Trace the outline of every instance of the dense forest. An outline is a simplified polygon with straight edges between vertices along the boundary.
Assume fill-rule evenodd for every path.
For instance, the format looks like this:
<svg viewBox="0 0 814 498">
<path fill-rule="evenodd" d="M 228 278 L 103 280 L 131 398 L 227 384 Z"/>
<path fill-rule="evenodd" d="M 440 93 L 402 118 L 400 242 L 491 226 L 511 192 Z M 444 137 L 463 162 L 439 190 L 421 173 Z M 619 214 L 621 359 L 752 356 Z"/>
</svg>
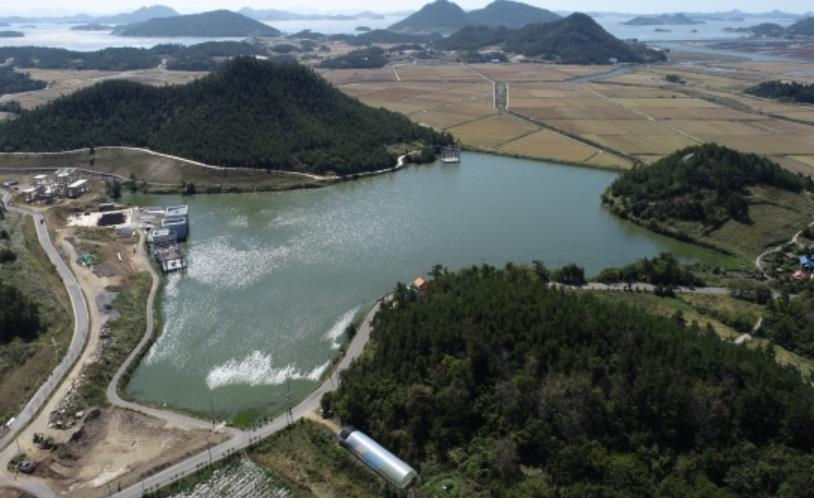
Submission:
<svg viewBox="0 0 814 498">
<path fill-rule="evenodd" d="M 775 81 L 764 82 L 746 89 L 745 92 L 759 97 L 768 98 L 784 102 L 814 104 L 814 84 L 809 84 L 794 82 Z"/>
<path fill-rule="evenodd" d="M 511 33 L 504 44 L 504 48 L 508 51 L 522 54 L 529 57 L 540 57 L 544 59 L 567 64 L 607 64 L 612 57 L 620 62 L 644 63 L 665 60 L 666 56 L 661 52 L 655 51 L 640 43 L 626 43 L 611 35 L 586 14 L 575 13 L 562 20 L 544 24 L 529 24 Z"/>
<path fill-rule="evenodd" d="M 697 222 L 710 227 L 717 227 L 731 219 L 749 223 L 748 187 L 756 185 L 766 185 L 797 192 L 811 187 L 811 181 L 784 169 L 767 158 L 752 154 L 746 154 L 715 144 L 705 144 L 680 150 L 651 165 L 627 171 L 618 177 L 603 195 L 603 201 L 620 216 L 644 220 L 662 221 L 679 220 Z"/>
<path fill-rule="evenodd" d="M 5 344 L 16 338 L 20 338 L 24 340 L 33 340 L 41 330 L 38 308 L 36 304 L 25 296 L 15 287 L 7 285 L 0 281 L 0 344 Z"/>
<path fill-rule="evenodd" d="M 810 358 L 814 357 L 814 297 L 810 291 L 806 291 L 792 299 L 782 297 L 771 302 L 768 307 L 768 313 L 765 317 L 759 333 L 777 344 L 796 353 Z"/>
<path fill-rule="evenodd" d="M 112 48 L 89 52 L 72 51 L 60 48 L 23 46 L 21 47 L 0 47 L 0 60 L 11 61 L 10 65 L 15 67 L 48 69 L 109 70 L 130 70 L 156 67 L 161 63 L 161 59 L 158 55 L 147 49 L 130 47 Z"/>
<path fill-rule="evenodd" d="M 529 268 L 508 265 L 505 269 L 474 267 L 455 274 L 435 269 L 427 295 L 418 297 L 401 284 L 375 319 L 369 354 L 358 359 L 343 375 L 339 390 L 323 399 L 323 409 L 362 429 L 418 469 L 424 483 L 440 475 L 463 481 L 467 497 L 595 497 L 660 496 L 666 497 L 811 496 L 811 470 L 814 464 L 814 390 L 800 380 L 800 371 L 779 366 L 767 350 L 754 350 L 722 342 L 714 333 L 679 319 L 651 316 L 638 309 L 583 294 L 550 288 Z"/>
<path fill-rule="evenodd" d="M 13 67 L 5 66 L 0 68 L 0 95 L 38 90 L 45 88 L 47 86 L 47 82 L 40 80 L 36 80 L 32 79 L 29 73 L 16 72 Z"/>
<path fill-rule="evenodd" d="M 236 37 L 259 36 L 280 36 L 280 31 L 263 23 L 229 10 L 218 10 L 204 13 L 153 18 L 142 22 L 118 26 L 114 30 L 114 34 L 121 36 L 156 37 L 164 36 L 171 37 Z"/>
<path fill-rule="evenodd" d="M 507 39 L 512 30 L 504 27 L 470 26 L 462 29 L 452 34 L 445 38 L 433 43 L 433 47 L 440 50 L 458 50 L 462 51 L 475 50 L 487 46 L 503 44 Z"/>
<path fill-rule="evenodd" d="M 376 68 L 383 67 L 387 62 L 387 57 L 384 50 L 380 47 L 374 46 L 369 48 L 356 50 L 350 52 L 346 54 L 325 59 L 319 65 L 319 67 L 335 69 L 364 68 Z"/>
<path fill-rule="evenodd" d="M 606 268 L 597 275 L 596 280 L 605 283 L 623 283 L 645 282 L 658 286 L 700 286 L 705 283 L 691 271 L 692 270 L 682 265 L 671 253 L 662 253 L 652 259 L 644 258 L 620 268 Z"/>
<path fill-rule="evenodd" d="M 160 44 L 149 49 L 129 47 L 111 48 L 88 52 L 72 51 L 59 48 L 25 46 L 21 47 L 0 47 L 0 59 L 11 61 L 9 65 L 22 68 L 96 70 L 116 71 L 155 68 L 160 64 L 164 58 L 167 62 L 167 69 L 176 70 L 208 71 L 214 69 L 231 57 L 264 55 L 268 52 L 260 46 L 246 42 L 228 41 L 211 41 L 188 46 L 177 44 Z"/>
<path fill-rule="evenodd" d="M 441 146 L 452 142 L 452 137 L 413 123 L 405 116 L 382 109 L 371 108 L 340 92 L 309 69 L 295 64 L 276 64 L 251 58 L 236 58 L 217 71 L 186 85 L 155 87 L 127 81 L 106 81 L 63 97 L 30 111 L 25 111 L 16 119 L 0 124 L 0 151 L 55 151 L 105 145 L 110 146 L 122 145 L 144 147 L 212 164 L 314 172 L 347 174 L 393 167 L 397 154 L 386 147 L 393 145 L 422 143 L 426 146 Z"/>
</svg>

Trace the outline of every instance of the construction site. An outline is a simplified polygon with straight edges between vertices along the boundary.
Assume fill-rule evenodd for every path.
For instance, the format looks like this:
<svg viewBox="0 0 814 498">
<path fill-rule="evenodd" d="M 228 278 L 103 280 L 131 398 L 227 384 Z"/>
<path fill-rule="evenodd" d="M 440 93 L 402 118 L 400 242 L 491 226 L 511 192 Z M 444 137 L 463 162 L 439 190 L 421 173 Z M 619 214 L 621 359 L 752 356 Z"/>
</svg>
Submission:
<svg viewBox="0 0 814 498">
<path fill-rule="evenodd" d="M 65 198 L 76 199 L 86 192 L 88 180 L 80 178 L 76 168 L 61 168 L 56 170 L 53 174 L 39 174 L 33 177 L 30 185 L 22 190 L 25 202 L 32 204 L 50 204 L 59 198 Z"/>
</svg>

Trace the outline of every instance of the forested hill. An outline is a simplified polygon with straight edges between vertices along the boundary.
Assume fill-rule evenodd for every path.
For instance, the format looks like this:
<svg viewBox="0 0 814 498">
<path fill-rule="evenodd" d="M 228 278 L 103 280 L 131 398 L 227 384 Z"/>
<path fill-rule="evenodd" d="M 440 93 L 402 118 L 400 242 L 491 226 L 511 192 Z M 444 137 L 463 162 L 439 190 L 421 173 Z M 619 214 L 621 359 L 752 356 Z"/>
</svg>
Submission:
<svg viewBox="0 0 814 498">
<path fill-rule="evenodd" d="M 706 24 L 702 21 L 693 19 L 682 13 L 678 13 L 676 14 L 666 14 L 651 16 L 637 16 L 623 23 L 626 25 L 644 26 L 661 25 L 691 25 Z"/>
<path fill-rule="evenodd" d="M 106 81 L 64 97 L 31 111 L 27 111 L 14 120 L 0 124 L 0 151 L 54 151 L 96 146 L 138 146 L 212 164 L 343 174 L 387 168 L 395 165 L 396 157 L 386 146 L 404 144 L 442 145 L 451 141 L 451 137 L 413 123 L 405 116 L 382 109 L 373 109 L 340 92 L 309 69 L 295 64 L 278 64 L 247 58 L 237 58 L 216 72 L 183 86 L 154 87 L 127 81 Z"/>
<path fill-rule="evenodd" d="M 467 26 L 480 26 L 518 28 L 530 23 L 544 23 L 556 21 L 562 17 L 550 11 L 523 3 L 510 0 L 496 0 L 482 8 L 467 12 L 453 2 L 446 0 L 436 0 L 423 6 L 419 11 L 392 25 L 388 29 L 399 32 L 416 33 L 431 33 L 435 32 L 446 33 L 452 32 Z"/>
<path fill-rule="evenodd" d="M 487 267 L 467 269 L 455 274 L 435 270 L 427 295 L 418 299 L 402 286 L 396 287 L 395 304 L 384 306 L 375 319 L 369 352 L 344 372 L 338 392 L 323 399 L 323 408 L 338 414 L 343 422 L 358 426 L 420 471 L 426 497 L 440 495 L 440 489 L 427 489 L 441 477 L 466 497 L 661 497 L 810 496 L 814 453 L 814 390 L 800 380 L 800 372 L 777 365 L 769 353 L 724 343 L 711 331 L 684 324 L 683 319 L 651 316 L 640 310 L 579 293 L 550 288 L 529 268 L 509 266 L 502 270 Z"/>
<path fill-rule="evenodd" d="M 461 28 L 469 24 L 466 12 L 459 6 L 453 2 L 446 0 L 435 0 L 434 2 L 424 5 L 419 11 L 412 14 L 406 18 L 390 26 L 388 29 L 392 31 L 414 33 L 450 32 Z"/>
<path fill-rule="evenodd" d="M 281 31 L 260 22 L 237 13 L 226 10 L 219 10 L 197 14 L 155 18 L 142 22 L 117 27 L 113 33 L 122 36 L 155 37 L 161 36 L 170 37 L 237 37 L 260 36 L 279 36 Z"/>
<path fill-rule="evenodd" d="M 669 223 L 679 221 L 699 223 L 711 227 L 717 227 L 732 219 L 743 222 L 749 222 L 749 186 L 765 185 L 795 192 L 811 187 L 811 180 L 789 172 L 765 157 L 742 153 L 713 143 L 681 149 L 649 166 L 627 171 L 620 175 L 608 189 L 602 199 L 619 215 L 639 221 L 664 222 Z"/>
<path fill-rule="evenodd" d="M 555 21 L 561 19 L 561 16 L 551 11 L 523 3 L 510 0 L 496 0 L 483 8 L 471 11 L 468 14 L 469 23 L 472 25 L 482 25 L 494 27 L 501 26 L 511 28 L 518 28 L 531 23 L 546 23 Z"/>
<path fill-rule="evenodd" d="M 588 15 L 580 13 L 575 13 L 561 20 L 543 24 L 530 24 L 511 33 L 504 44 L 506 50 L 532 57 L 537 57 L 562 63 L 579 64 L 607 64 L 610 58 L 614 58 L 621 62 L 654 62 L 665 59 L 664 54 L 647 48 L 642 44 L 634 44 L 623 42 L 607 32 Z"/>
</svg>

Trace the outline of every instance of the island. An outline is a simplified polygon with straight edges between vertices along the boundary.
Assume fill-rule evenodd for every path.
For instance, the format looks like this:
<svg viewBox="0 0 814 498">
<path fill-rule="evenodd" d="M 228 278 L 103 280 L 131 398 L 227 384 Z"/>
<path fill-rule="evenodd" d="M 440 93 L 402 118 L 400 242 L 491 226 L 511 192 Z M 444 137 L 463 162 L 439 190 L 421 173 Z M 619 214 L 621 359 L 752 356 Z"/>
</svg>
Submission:
<svg viewBox="0 0 814 498">
<path fill-rule="evenodd" d="M 114 27 L 102 24 L 93 23 L 91 24 L 84 24 L 73 26 L 70 29 L 74 31 L 110 31 Z"/>
<path fill-rule="evenodd" d="M 705 24 L 704 21 L 693 19 L 682 13 L 678 13 L 674 14 L 665 14 L 653 16 L 637 16 L 621 24 L 636 26 L 670 25 L 694 25 Z"/>
<path fill-rule="evenodd" d="M 26 33 L 22 32 L 13 30 L 4 30 L 0 31 L 0 38 L 17 38 L 24 37 Z"/>
<path fill-rule="evenodd" d="M 240 14 L 226 10 L 218 10 L 197 14 L 155 18 L 142 22 L 116 27 L 113 31 L 115 35 L 133 37 L 224 37 L 277 36 L 281 34 L 279 30 Z"/>
</svg>

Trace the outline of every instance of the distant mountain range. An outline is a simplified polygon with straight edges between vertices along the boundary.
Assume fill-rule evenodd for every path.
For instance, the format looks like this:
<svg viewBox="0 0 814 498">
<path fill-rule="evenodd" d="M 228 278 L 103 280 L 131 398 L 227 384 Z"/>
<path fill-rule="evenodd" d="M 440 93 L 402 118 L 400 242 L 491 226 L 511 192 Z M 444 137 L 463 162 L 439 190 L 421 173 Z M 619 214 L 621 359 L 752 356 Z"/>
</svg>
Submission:
<svg viewBox="0 0 814 498">
<path fill-rule="evenodd" d="M 218 10 L 199 14 L 183 15 L 161 18 L 153 18 L 142 22 L 115 27 L 113 33 L 122 36 L 159 37 L 232 37 L 267 36 L 278 36 L 282 33 L 274 28 L 238 13 L 227 10 Z"/>
<path fill-rule="evenodd" d="M 273 9 L 255 9 L 246 7 L 237 11 L 241 14 L 254 19 L 262 21 L 278 21 L 301 20 L 362 20 L 369 19 L 379 20 L 386 18 L 383 15 L 368 11 L 364 11 L 356 14 L 346 15 L 348 14 L 302 14 Z"/>
<path fill-rule="evenodd" d="M 467 12 L 453 2 L 446 0 L 435 0 L 434 2 L 424 5 L 420 10 L 388 28 L 393 31 L 415 33 L 429 33 L 434 32 L 449 33 L 468 26 L 478 26 L 518 28 L 530 23 L 547 23 L 561 19 L 560 16 L 548 10 L 509 0 L 496 0 L 483 8 Z"/>
<path fill-rule="evenodd" d="M 153 18 L 179 16 L 178 12 L 169 7 L 161 5 L 155 5 L 147 7 L 142 7 L 132 12 L 106 16 L 93 16 L 88 14 L 82 13 L 71 16 L 57 17 L 31 17 L 13 16 L 0 18 L 0 22 L 20 24 L 21 23 L 39 22 L 100 24 L 126 24 L 146 21 Z"/>
<path fill-rule="evenodd" d="M 680 25 L 692 25 L 705 24 L 704 21 L 696 20 L 681 13 L 674 14 L 666 14 L 650 16 L 637 16 L 621 24 L 629 25 L 642 26 Z"/>
<path fill-rule="evenodd" d="M 746 28 L 739 28 L 733 31 L 741 33 L 749 33 L 757 37 L 783 38 L 796 37 L 814 37 L 814 17 L 808 17 L 797 22 L 785 28 L 777 24 L 771 23 L 763 23 Z"/>
<path fill-rule="evenodd" d="M 528 57 L 569 64 L 605 64 L 614 59 L 618 62 L 655 62 L 665 59 L 664 54 L 647 48 L 643 45 L 626 43 L 611 35 L 586 14 L 576 13 L 562 19 L 548 23 L 534 23 L 514 30 L 503 27 L 471 26 L 465 27 L 448 37 L 433 44 L 437 49 L 470 51 L 493 45 L 502 45 L 505 51 L 524 55 Z"/>
</svg>

